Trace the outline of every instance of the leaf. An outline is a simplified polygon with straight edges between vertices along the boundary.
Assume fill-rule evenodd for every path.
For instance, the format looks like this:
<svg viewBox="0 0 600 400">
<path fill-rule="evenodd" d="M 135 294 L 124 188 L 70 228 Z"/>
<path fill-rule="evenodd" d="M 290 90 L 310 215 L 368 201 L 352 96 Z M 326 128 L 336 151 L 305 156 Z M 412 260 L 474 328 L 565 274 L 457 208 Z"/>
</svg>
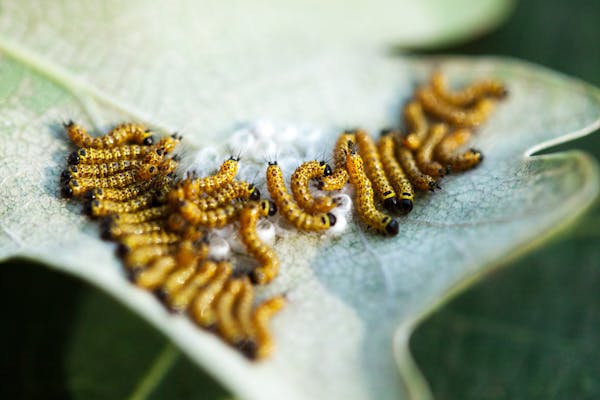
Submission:
<svg viewBox="0 0 600 400">
<path fill-rule="evenodd" d="M 369 42 L 343 50 L 335 36 L 329 43 L 288 35 L 272 26 L 236 31 L 249 37 L 247 48 L 240 48 L 224 31 L 222 39 L 215 34 L 228 14 L 213 8 L 208 27 L 195 19 L 198 15 L 171 8 L 155 11 L 171 29 L 158 30 L 144 23 L 149 15 L 130 3 L 117 10 L 109 7 L 98 15 L 86 9 L 47 15 L 50 20 L 75 19 L 72 12 L 90 16 L 81 23 L 65 26 L 58 36 L 42 24 L 31 36 L 14 33 L 24 23 L 14 11 L 7 12 L 0 23 L 15 39 L 0 38 L 0 47 L 9 57 L 0 62 L 2 104 L 0 175 L 3 199 L 0 205 L 0 258 L 22 256 L 38 260 L 97 285 L 147 319 L 192 358 L 242 398 L 391 398 L 425 395 L 427 390 L 407 355 L 406 340 L 415 323 L 446 298 L 505 259 L 531 247 L 569 223 L 587 207 L 598 193 L 598 170 L 591 158 L 579 153 L 524 158 L 542 143 L 547 144 L 584 134 L 597 127 L 600 96 L 597 89 L 543 69 L 515 61 L 496 59 L 393 59 Z M 331 145 L 340 126 L 359 125 L 374 129 L 396 122 L 400 104 L 410 96 L 414 84 L 423 81 L 433 65 L 440 65 L 453 82 L 467 82 L 478 76 L 496 75 L 507 82 L 512 94 L 476 138 L 488 158 L 478 170 L 445 179 L 443 192 L 419 198 L 414 212 L 402 220 L 402 233 L 394 239 L 383 239 L 364 232 L 353 225 L 341 239 L 301 234 L 283 237 L 276 247 L 283 261 L 281 278 L 263 293 L 286 292 L 291 303 L 273 323 L 279 349 L 271 361 L 252 365 L 211 335 L 198 330 L 184 318 L 168 315 L 153 297 L 132 287 L 125 279 L 111 244 L 99 241 L 96 226 L 79 214 L 80 207 L 58 197 L 58 176 L 70 149 L 59 122 L 71 118 L 102 129 L 122 119 L 144 119 L 165 130 L 178 129 L 186 136 L 188 154 L 208 143 L 221 142 L 213 161 L 226 155 L 221 138 L 234 133 L 236 122 L 253 121 L 262 116 L 319 136 L 298 136 L 291 142 L 282 133 L 273 138 L 287 154 L 287 168 Z M 244 154 L 247 167 L 256 167 L 264 154 Z M 279 38 L 267 40 L 265 32 L 280 32 Z M 236 136 L 250 140 L 247 129 Z M 138 35 L 129 27 L 144 28 Z M 103 22 L 112 29 L 96 27 Z"/>
</svg>

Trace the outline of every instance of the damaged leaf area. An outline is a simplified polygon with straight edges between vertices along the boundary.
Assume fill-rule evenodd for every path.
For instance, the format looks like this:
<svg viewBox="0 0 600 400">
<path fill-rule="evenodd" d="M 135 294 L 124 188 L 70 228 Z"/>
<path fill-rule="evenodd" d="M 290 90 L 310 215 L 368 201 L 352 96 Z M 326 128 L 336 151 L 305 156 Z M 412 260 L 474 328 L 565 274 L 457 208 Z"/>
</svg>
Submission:
<svg viewBox="0 0 600 400">
<path fill-rule="evenodd" d="M 26 33 L 19 33 L 11 40 L 0 37 L 0 116 L 0 258 L 25 257 L 74 275 L 101 288 L 154 325 L 194 361 L 242 399 L 301 399 L 305 398 L 388 399 L 428 397 L 428 389 L 408 353 L 407 342 L 414 325 L 453 294 L 502 263 L 543 242 L 577 218 L 597 198 L 599 177 L 596 164 L 587 154 L 573 152 L 532 157 L 536 150 L 592 132 L 599 125 L 600 93 L 596 88 L 536 66 L 513 60 L 489 58 L 425 58 L 389 57 L 379 46 L 367 45 L 343 49 L 333 43 L 314 51 L 308 41 L 295 44 L 293 53 L 282 44 L 279 60 L 239 58 L 243 53 L 212 46 L 200 56 L 193 53 L 191 42 L 166 52 L 166 42 L 135 56 L 125 51 L 135 47 L 135 41 L 127 35 L 128 47 L 120 43 L 102 72 L 95 63 L 99 53 L 90 50 L 88 59 L 64 63 L 73 44 L 64 42 L 62 59 L 42 45 L 28 46 Z M 478 169 L 444 178 L 441 191 L 417 196 L 414 211 L 400 219 L 400 233 L 395 238 L 383 238 L 362 229 L 355 217 L 341 236 L 295 233 L 280 237 L 274 247 L 282 263 L 280 276 L 259 294 L 264 297 L 285 292 L 290 304 L 272 321 L 277 348 L 272 358 L 253 364 L 212 335 L 198 329 L 184 317 L 168 314 L 154 297 L 128 283 L 112 244 L 100 240 L 97 226 L 82 215 L 80 206 L 60 198 L 60 173 L 72 148 L 61 125 L 70 118 L 101 133 L 122 120 L 144 121 L 164 134 L 177 130 L 184 136 L 183 158 L 191 160 L 201 154 L 202 167 L 212 170 L 235 149 L 240 151 L 247 179 L 254 179 L 256 169 L 264 171 L 264 157 L 279 157 L 289 169 L 328 152 L 342 128 L 360 126 L 374 133 L 383 127 L 398 125 L 401 107 L 435 67 L 443 71 L 456 87 L 482 77 L 495 77 L 506 83 L 509 93 L 471 143 L 486 155 Z M 258 118 L 273 120 L 271 137 L 264 140 L 268 155 L 258 151 L 252 135 Z M 202 64 L 203 57 L 221 62 L 239 61 L 241 67 L 219 69 L 217 62 Z M 0 26 L 12 27 L 4 13 Z M 114 23 L 128 26 L 126 17 Z M 255 178 L 259 185 L 264 182 L 264 174 Z M 314 135 L 290 134 L 309 130 Z"/>
</svg>

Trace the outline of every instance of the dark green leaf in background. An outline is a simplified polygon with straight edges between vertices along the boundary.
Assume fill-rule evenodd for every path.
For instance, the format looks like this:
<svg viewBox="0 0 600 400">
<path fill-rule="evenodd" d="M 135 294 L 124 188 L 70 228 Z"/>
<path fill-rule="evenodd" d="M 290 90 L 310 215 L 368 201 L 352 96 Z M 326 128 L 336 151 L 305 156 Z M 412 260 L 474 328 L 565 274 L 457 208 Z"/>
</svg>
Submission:
<svg viewBox="0 0 600 400">
<path fill-rule="evenodd" d="M 442 308 L 414 332 L 411 345 L 416 361 L 426 376 L 436 399 L 600 399 L 600 298 L 597 291 L 600 285 L 600 205 L 598 205 L 561 238 L 484 280 Z M 600 29 L 598 23 L 600 3 L 591 1 L 531 0 L 519 2 L 513 16 L 497 31 L 466 45 L 444 50 L 449 53 L 468 54 L 502 54 L 527 59 L 584 79 L 596 85 L 600 85 Z M 547 152 L 583 149 L 600 159 L 600 135 L 595 134 Z"/>
</svg>

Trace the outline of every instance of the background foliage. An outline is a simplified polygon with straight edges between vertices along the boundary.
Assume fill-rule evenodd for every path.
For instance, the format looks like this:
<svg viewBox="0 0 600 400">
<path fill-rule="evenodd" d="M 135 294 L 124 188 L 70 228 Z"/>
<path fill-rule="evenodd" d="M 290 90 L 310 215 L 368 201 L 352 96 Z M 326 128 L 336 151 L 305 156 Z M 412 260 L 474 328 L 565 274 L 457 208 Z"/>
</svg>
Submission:
<svg viewBox="0 0 600 400">
<path fill-rule="evenodd" d="M 418 329 L 413 340 L 415 356 L 438 398 L 591 398 L 600 396 L 600 387 L 595 379 L 600 368 L 594 328 L 600 321 L 599 302 L 594 290 L 600 282 L 598 263 L 600 250 L 596 248 L 600 207 L 596 207 L 569 235 L 488 278 L 450 303 Z M 0 337 L 4 346 L 0 367 L 2 378 L 0 397 L 57 398 L 121 398 L 131 394 L 151 393 L 151 398 L 181 397 L 227 398 L 226 392 L 192 365 L 144 322 L 96 290 L 72 279 L 20 260 L 0 268 L 0 307 L 10 325 L 0 330 Z M 537 0 L 518 3 L 515 14 L 498 31 L 464 46 L 435 50 L 439 53 L 508 55 L 530 60 L 600 85 L 600 55 L 597 42 L 599 31 L 595 17 L 600 14 L 600 5 L 584 1 Z M 585 149 L 600 158 L 600 139 L 595 135 L 567 146 Z M 174 357 L 177 361 L 155 388 L 149 384 Z M 109 315 L 110 324 L 98 324 L 95 315 Z M 102 363 L 93 362 L 102 357 Z"/>
</svg>

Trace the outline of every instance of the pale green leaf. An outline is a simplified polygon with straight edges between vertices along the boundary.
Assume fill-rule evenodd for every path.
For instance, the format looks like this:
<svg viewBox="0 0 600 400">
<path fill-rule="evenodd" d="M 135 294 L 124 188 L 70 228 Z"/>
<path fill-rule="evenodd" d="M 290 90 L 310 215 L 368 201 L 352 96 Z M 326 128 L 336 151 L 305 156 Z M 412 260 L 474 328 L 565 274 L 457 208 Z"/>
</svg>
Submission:
<svg viewBox="0 0 600 400">
<path fill-rule="evenodd" d="M 535 66 L 511 60 L 442 58 L 427 60 L 388 57 L 379 44 L 389 39 L 385 23 L 372 40 L 340 16 L 314 30 L 315 36 L 299 34 L 275 8 L 238 5 L 230 11 L 216 3 L 201 9 L 181 6 L 147 9 L 130 2 L 101 9 L 77 3 L 35 14 L 29 8 L 6 5 L 0 18 L 1 77 L 0 172 L 0 258 L 19 256 L 32 258 L 90 281 L 145 317 L 187 354 L 240 397 L 251 399 L 312 398 L 377 399 L 427 396 L 427 389 L 407 354 L 406 342 L 414 324 L 443 300 L 501 262 L 541 242 L 579 216 L 598 194 L 597 164 L 582 153 L 527 157 L 537 148 L 588 133 L 599 126 L 600 94 L 595 88 Z M 178 130 L 185 135 L 186 156 L 209 144 L 218 144 L 204 168 L 214 168 L 227 154 L 227 145 L 240 145 L 222 140 L 263 117 L 276 122 L 275 126 L 320 133 L 289 139 L 280 128 L 273 139 L 288 168 L 330 147 L 341 127 L 359 125 L 374 130 L 397 122 L 400 105 L 410 97 L 414 84 L 424 81 L 433 66 L 441 66 L 453 83 L 467 82 L 479 76 L 496 76 L 506 82 L 511 93 L 474 141 L 487 157 L 479 169 L 445 179 L 443 191 L 418 197 L 414 212 L 401 219 L 402 233 L 391 239 L 376 236 L 353 225 L 340 239 L 310 234 L 292 234 L 280 239 L 275 247 L 283 263 L 280 278 L 261 294 L 286 292 L 291 304 L 273 321 L 278 348 L 273 358 L 257 365 L 249 362 L 210 334 L 202 332 L 182 317 L 168 314 L 152 296 L 133 287 L 125 278 L 112 244 L 99 240 L 96 226 L 80 214 L 80 206 L 59 198 L 58 177 L 70 148 L 60 124 L 66 118 L 102 130 L 121 120 L 143 119 L 164 132 Z M 266 154 L 248 153 L 243 160 L 247 168 L 257 167 Z M 350 37 L 361 45 L 345 46 L 343 37 Z"/>
</svg>

